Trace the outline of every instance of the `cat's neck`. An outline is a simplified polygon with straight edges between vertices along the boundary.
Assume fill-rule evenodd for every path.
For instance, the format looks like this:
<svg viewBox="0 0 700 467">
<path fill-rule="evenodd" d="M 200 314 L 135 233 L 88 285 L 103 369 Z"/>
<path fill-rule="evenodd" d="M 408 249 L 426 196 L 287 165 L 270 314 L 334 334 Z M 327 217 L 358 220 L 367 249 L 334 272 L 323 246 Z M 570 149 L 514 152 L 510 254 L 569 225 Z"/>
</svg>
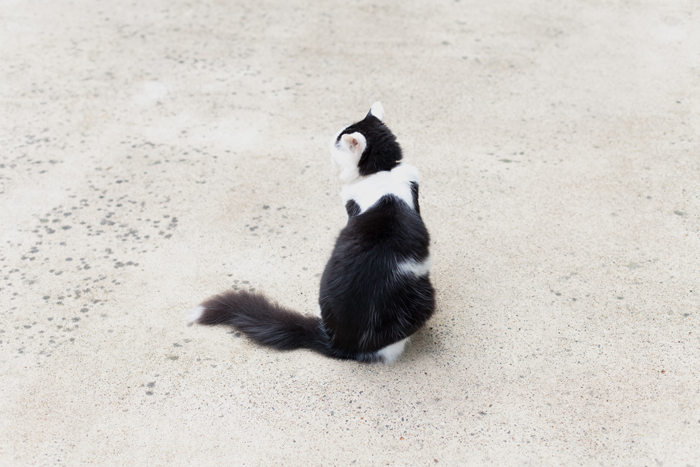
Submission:
<svg viewBox="0 0 700 467">
<path fill-rule="evenodd" d="M 366 176 L 360 175 L 359 170 L 357 167 L 343 169 L 339 176 L 344 185 L 351 185 L 359 183 L 372 178 L 381 178 L 386 177 L 386 174 L 390 174 L 393 176 L 399 175 L 400 176 L 404 174 L 417 180 L 418 174 L 417 169 L 411 165 L 400 161 L 391 171 L 380 171 Z"/>
<path fill-rule="evenodd" d="M 362 213 L 385 195 L 390 194 L 394 195 L 405 201 L 412 208 L 414 208 L 411 187 L 411 182 L 419 183 L 419 175 L 417 170 L 414 166 L 404 163 L 400 163 L 390 171 L 382 171 L 366 176 L 359 176 L 349 183 L 345 183 L 341 190 L 340 194 L 344 204 L 353 199 L 359 206 Z"/>
<path fill-rule="evenodd" d="M 339 176 L 340 180 L 345 184 L 351 184 L 356 182 L 361 179 L 366 178 L 359 174 L 359 170 L 356 166 L 354 167 L 346 168 L 342 170 Z"/>
</svg>

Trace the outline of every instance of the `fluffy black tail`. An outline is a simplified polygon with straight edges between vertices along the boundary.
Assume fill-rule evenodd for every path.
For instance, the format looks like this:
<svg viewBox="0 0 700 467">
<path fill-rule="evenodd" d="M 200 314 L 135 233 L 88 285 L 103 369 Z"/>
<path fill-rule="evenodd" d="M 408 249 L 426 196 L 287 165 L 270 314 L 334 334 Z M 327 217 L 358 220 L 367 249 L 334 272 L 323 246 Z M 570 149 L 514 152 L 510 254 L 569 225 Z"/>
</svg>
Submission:
<svg viewBox="0 0 700 467">
<path fill-rule="evenodd" d="M 355 355 L 347 355 L 331 348 L 330 338 L 323 328 L 319 317 L 306 316 L 273 303 L 260 294 L 243 291 L 231 291 L 212 297 L 193 310 L 190 319 L 198 324 L 209 325 L 223 324 L 232 326 L 259 344 L 281 350 L 291 350 L 304 348 L 314 350 L 330 357 L 344 359 L 355 359 Z"/>
</svg>

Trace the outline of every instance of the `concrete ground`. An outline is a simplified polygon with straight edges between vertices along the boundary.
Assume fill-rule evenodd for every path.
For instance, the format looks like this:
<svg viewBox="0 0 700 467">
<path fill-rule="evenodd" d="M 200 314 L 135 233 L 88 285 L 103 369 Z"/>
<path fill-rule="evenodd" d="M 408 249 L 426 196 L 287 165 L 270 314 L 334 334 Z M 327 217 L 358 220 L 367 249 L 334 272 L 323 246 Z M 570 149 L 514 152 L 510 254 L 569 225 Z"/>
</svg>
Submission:
<svg viewBox="0 0 700 467">
<path fill-rule="evenodd" d="M 479 1 L 138 1 L 134 2 L 1 0 L 0 9 L 0 466 L 71 465 L 509 465 L 700 466 L 700 4 L 693 0 Z M 185 312 L 210 295 L 232 288 L 261 290 L 282 304 L 313 314 L 320 274 L 346 216 L 330 166 L 328 141 L 342 126 L 364 116 L 374 100 L 381 100 L 407 159 L 422 171 L 421 208 L 433 242 L 433 282 L 438 292 L 438 312 L 394 366 L 369 366 L 327 359 L 307 351 L 284 353 L 259 348 L 229 329 L 186 325 Z"/>
</svg>

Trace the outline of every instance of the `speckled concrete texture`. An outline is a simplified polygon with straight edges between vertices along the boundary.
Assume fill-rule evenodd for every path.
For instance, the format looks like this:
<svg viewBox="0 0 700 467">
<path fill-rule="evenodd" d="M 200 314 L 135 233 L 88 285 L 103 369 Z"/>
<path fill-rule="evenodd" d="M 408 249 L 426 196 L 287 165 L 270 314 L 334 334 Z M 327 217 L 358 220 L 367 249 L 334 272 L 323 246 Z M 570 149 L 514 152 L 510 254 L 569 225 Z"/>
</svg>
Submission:
<svg viewBox="0 0 700 467">
<path fill-rule="evenodd" d="M 365 1 L 0 1 L 0 466 L 86 465 L 213 466 L 228 465 L 507 465 L 700 466 L 700 4 L 693 0 Z M 210 295 L 232 288 L 261 290 L 284 305 L 313 314 L 320 274 L 346 216 L 331 171 L 328 143 L 335 131 L 363 115 L 379 99 L 409 161 L 422 171 L 421 209 L 432 235 L 433 279 L 440 302 L 435 316 L 394 366 L 371 366 L 330 360 L 307 351 L 281 353 L 256 347 L 231 329 L 187 326 L 185 312 Z"/>
</svg>

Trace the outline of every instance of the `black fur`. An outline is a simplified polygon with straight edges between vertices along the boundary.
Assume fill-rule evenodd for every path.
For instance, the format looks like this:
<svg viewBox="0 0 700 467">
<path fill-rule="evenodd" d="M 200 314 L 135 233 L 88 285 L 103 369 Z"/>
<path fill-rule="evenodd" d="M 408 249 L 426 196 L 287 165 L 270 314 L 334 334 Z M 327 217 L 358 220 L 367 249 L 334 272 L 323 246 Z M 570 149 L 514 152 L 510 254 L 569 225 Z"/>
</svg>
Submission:
<svg viewBox="0 0 700 467">
<path fill-rule="evenodd" d="M 388 171 L 394 168 L 403 159 L 402 151 L 393 134 L 383 122 L 370 113 L 363 120 L 349 126 L 338 135 L 336 142 L 338 142 L 343 135 L 358 132 L 362 134 L 366 139 L 367 145 L 358 164 L 359 171 L 360 175 L 365 176 L 373 174 L 384 170 Z"/>
<path fill-rule="evenodd" d="M 334 250 L 322 276 L 319 301 L 322 311 L 324 326 L 332 339 L 334 346 L 359 352 L 374 352 L 411 335 L 427 321 L 434 309 L 434 292 L 428 278 L 396 273 L 397 264 L 408 259 L 422 261 L 428 257 L 429 234 L 417 213 L 401 200 L 393 196 L 385 196 L 372 208 L 358 216 L 351 218 L 338 237 Z"/>
<path fill-rule="evenodd" d="M 360 212 L 360 206 L 353 200 L 349 200 L 346 204 L 346 211 L 348 215 L 348 217 L 353 217 L 357 216 Z"/>
<path fill-rule="evenodd" d="M 275 302 L 271 302 L 261 294 L 242 291 L 229 291 L 213 297 L 201 304 L 204 309 L 203 315 L 195 321 L 200 325 L 229 325 L 243 333 L 258 344 L 282 351 L 302 349 L 310 349 L 332 358 L 344 360 L 355 360 L 362 363 L 372 363 L 381 361 L 380 357 L 373 353 L 340 348 L 333 346 L 332 339 L 325 330 L 321 318 L 304 315 L 280 306 Z"/>
<path fill-rule="evenodd" d="M 207 325 L 224 324 L 231 325 L 259 344 L 280 350 L 311 349 L 329 357 L 367 362 L 383 360 L 377 351 L 408 337 L 420 328 L 431 316 L 435 308 L 434 291 L 427 274 L 420 276 L 400 271 L 399 265 L 406 261 L 422 262 L 429 257 L 429 235 L 419 213 L 418 183 L 410 182 L 414 208 L 410 207 L 404 200 L 392 194 L 385 195 L 362 213 L 358 203 L 351 199 L 345 205 L 349 221 L 338 237 L 334 249 L 321 278 L 319 302 L 322 318 L 306 316 L 272 303 L 261 295 L 247 292 L 229 292 L 213 297 L 201 305 L 205 309 L 196 322 Z M 401 150 L 390 130 L 371 113 L 365 119 L 345 129 L 341 134 L 360 132 L 368 143 L 358 165 L 363 176 L 394 168 L 402 158 Z"/>
<path fill-rule="evenodd" d="M 419 186 L 417 182 L 413 181 L 411 183 L 411 188 L 412 196 L 414 207 L 417 213 L 420 214 L 419 199 Z"/>
<path fill-rule="evenodd" d="M 207 310 L 197 322 L 205 325 L 226 324 L 232 326 L 260 344 L 280 350 L 294 350 L 300 348 L 309 348 L 322 351 L 318 343 L 326 340 L 320 327 L 320 319 L 312 317 L 305 316 L 270 302 L 263 295 L 241 291 L 235 292 L 231 291 L 214 297 L 200 305 Z"/>
</svg>

